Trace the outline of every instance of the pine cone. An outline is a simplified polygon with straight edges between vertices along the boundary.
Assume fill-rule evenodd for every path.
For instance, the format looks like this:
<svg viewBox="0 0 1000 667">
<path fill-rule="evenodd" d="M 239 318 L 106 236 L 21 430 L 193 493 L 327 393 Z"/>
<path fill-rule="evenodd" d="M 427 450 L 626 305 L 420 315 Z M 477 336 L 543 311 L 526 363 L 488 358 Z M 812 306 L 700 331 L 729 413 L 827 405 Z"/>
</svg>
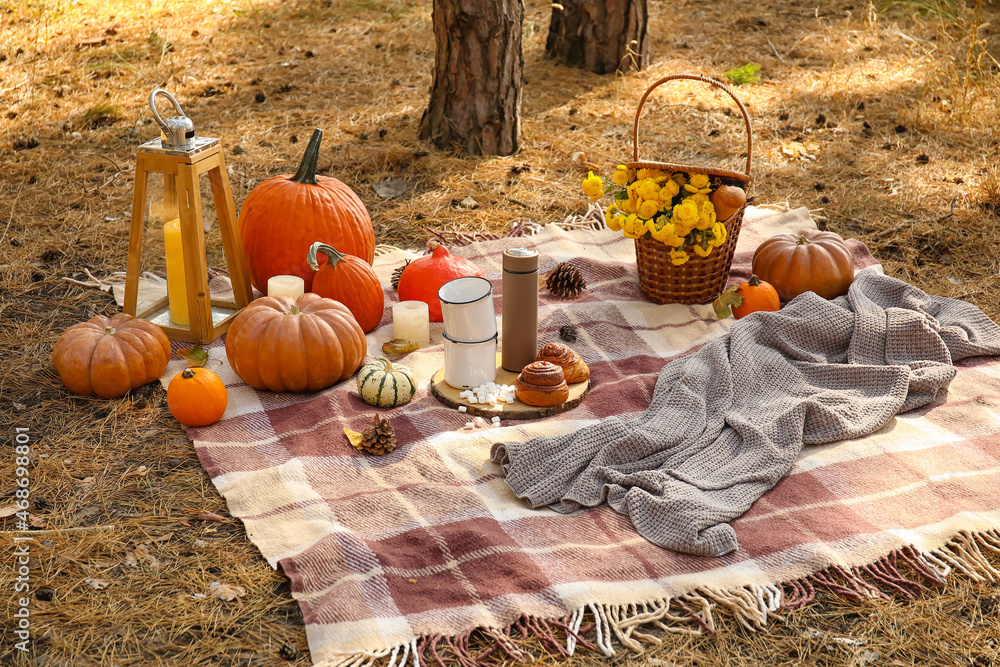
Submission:
<svg viewBox="0 0 1000 667">
<path fill-rule="evenodd" d="M 398 284 L 403 272 L 410 263 L 412 261 L 407 259 L 404 265 L 394 270 L 391 277 L 391 284 L 394 289 L 398 289 Z"/>
<path fill-rule="evenodd" d="M 565 325 L 560 328 L 559 333 L 559 337 L 564 340 L 571 343 L 576 342 L 578 335 L 576 329 L 569 325 Z"/>
<path fill-rule="evenodd" d="M 553 295 L 562 298 L 574 298 L 580 294 L 586 287 L 586 283 L 580 271 L 574 266 L 566 262 L 561 262 L 555 268 L 549 275 L 546 281 L 546 286 Z"/>
<path fill-rule="evenodd" d="M 380 456 L 392 452 L 396 447 L 397 443 L 393 428 L 389 420 L 382 418 L 376 414 L 371 425 L 363 431 L 362 448 L 368 453 Z"/>
</svg>

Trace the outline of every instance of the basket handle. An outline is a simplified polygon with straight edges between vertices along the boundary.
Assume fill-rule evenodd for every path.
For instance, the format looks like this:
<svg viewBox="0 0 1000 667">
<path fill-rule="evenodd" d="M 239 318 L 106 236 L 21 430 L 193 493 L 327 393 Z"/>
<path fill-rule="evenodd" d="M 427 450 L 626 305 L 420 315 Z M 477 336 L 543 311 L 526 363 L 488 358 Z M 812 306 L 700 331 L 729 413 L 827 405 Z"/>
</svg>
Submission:
<svg viewBox="0 0 1000 667">
<path fill-rule="evenodd" d="M 633 132 L 633 162 L 639 162 L 638 151 L 638 129 L 640 115 L 645 102 L 652 91 L 659 86 L 669 81 L 681 79 L 685 79 L 705 82 L 723 90 L 735 101 L 741 112 L 744 120 L 747 134 L 747 150 L 746 175 L 750 175 L 753 142 L 752 137 L 752 132 L 749 115 L 744 105 L 729 87 L 713 79 L 699 75 L 683 74 L 677 74 L 664 77 L 650 85 L 641 98 L 635 116 Z"/>
</svg>

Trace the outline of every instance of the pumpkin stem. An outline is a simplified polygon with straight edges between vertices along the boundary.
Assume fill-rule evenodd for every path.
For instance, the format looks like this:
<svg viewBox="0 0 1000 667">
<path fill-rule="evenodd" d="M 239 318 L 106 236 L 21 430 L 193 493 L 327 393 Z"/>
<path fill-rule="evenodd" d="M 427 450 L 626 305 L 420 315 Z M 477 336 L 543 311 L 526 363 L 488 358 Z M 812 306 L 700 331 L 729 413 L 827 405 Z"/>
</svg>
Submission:
<svg viewBox="0 0 1000 667">
<path fill-rule="evenodd" d="M 333 247 L 327 244 L 317 241 L 310 246 L 307 256 L 307 264 L 314 270 L 318 271 L 321 267 L 318 263 L 317 253 L 323 253 L 328 258 L 327 265 L 334 267 L 346 258 Z"/>
<path fill-rule="evenodd" d="M 189 367 L 184 369 L 181 374 L 183 378 L 189 379 L 195 377 L 196 373 L 193 369 Z"/>
<path fill-rule="evenodd" d="M 116 333 L 116 329 L 110 326 L 106 326 L 104 329 L 103 333 L 108 335 L 112 335 Z"/>
<path fill-rule="evenodd" d="M 394 365 L 387 357 L 381 356 L 383 357 L 379 357 L 379 361 L 383 364 L 385 372 L 391 373 L 395 371 Z"/>
<path fill-rule="evenodd" d="M 316 128 L 312 135 L 304 153 L 297 172 L 290 180 L 294 181 L 301 184 L 318 184 L 316 177 L 317 166 L 318 162 L 319 150 L 323 135 L 323 130 Z"/>
<path fill-rule="evenodd" d="M 300 311 L 297 305 L 293 303 L 290 307 L 290 309 L 287 314 L 296 316 L 300 315 Z"/>
<path fill-rule="evenodd" d="M 799 245 L 806 245 L 811 243 L 809 239 L 803 234 L 800 234 L 798 239 L 797 240 L 796 244 Z"/>
<path fill-rule="evenodd" d="M 749 285 L 754 287 L 759 286 L 761 282 L 757 275 L 753 273 L 748 283 Z"/>
</svg>

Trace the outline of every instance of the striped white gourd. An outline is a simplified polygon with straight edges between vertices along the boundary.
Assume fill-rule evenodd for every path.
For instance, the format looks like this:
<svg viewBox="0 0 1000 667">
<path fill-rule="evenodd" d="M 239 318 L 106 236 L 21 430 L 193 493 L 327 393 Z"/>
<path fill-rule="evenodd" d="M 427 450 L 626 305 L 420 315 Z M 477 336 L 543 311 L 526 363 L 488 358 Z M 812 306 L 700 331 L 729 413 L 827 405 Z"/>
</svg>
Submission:
<svg viewBox="0 0 1000 667">
<path fill-rule="evenodd" d="M 416 384 L 410 369 L 404 365 L 391 363 L 386 357 L 381 357 L 376 361 L 367 364 L 358 372 L 357 379 L 359 393 L 364 401 L 372 406 L 390 408 L 400 406 L 410 401 L 415 392 Z"/>
</svg>

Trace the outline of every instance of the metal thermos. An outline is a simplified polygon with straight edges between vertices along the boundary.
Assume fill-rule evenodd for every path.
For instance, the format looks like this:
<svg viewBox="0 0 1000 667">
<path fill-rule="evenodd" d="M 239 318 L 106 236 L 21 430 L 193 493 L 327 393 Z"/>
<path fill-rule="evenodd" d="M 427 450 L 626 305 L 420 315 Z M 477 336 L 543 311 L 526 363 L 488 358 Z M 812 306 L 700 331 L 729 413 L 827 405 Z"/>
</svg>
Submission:
<svg viewBox="0 0 1000 667">
<path fill-rule="evenodd" d="M 537 352 L 538 304 L 538 276 L 539 256 L 537 250 L 526 248 L 513 248 L 505 251 L 503 255 L 502 310 L 502 367 L 509 372 L 518 373 L 527 365 L 535 360 Z"/>
</svg>

